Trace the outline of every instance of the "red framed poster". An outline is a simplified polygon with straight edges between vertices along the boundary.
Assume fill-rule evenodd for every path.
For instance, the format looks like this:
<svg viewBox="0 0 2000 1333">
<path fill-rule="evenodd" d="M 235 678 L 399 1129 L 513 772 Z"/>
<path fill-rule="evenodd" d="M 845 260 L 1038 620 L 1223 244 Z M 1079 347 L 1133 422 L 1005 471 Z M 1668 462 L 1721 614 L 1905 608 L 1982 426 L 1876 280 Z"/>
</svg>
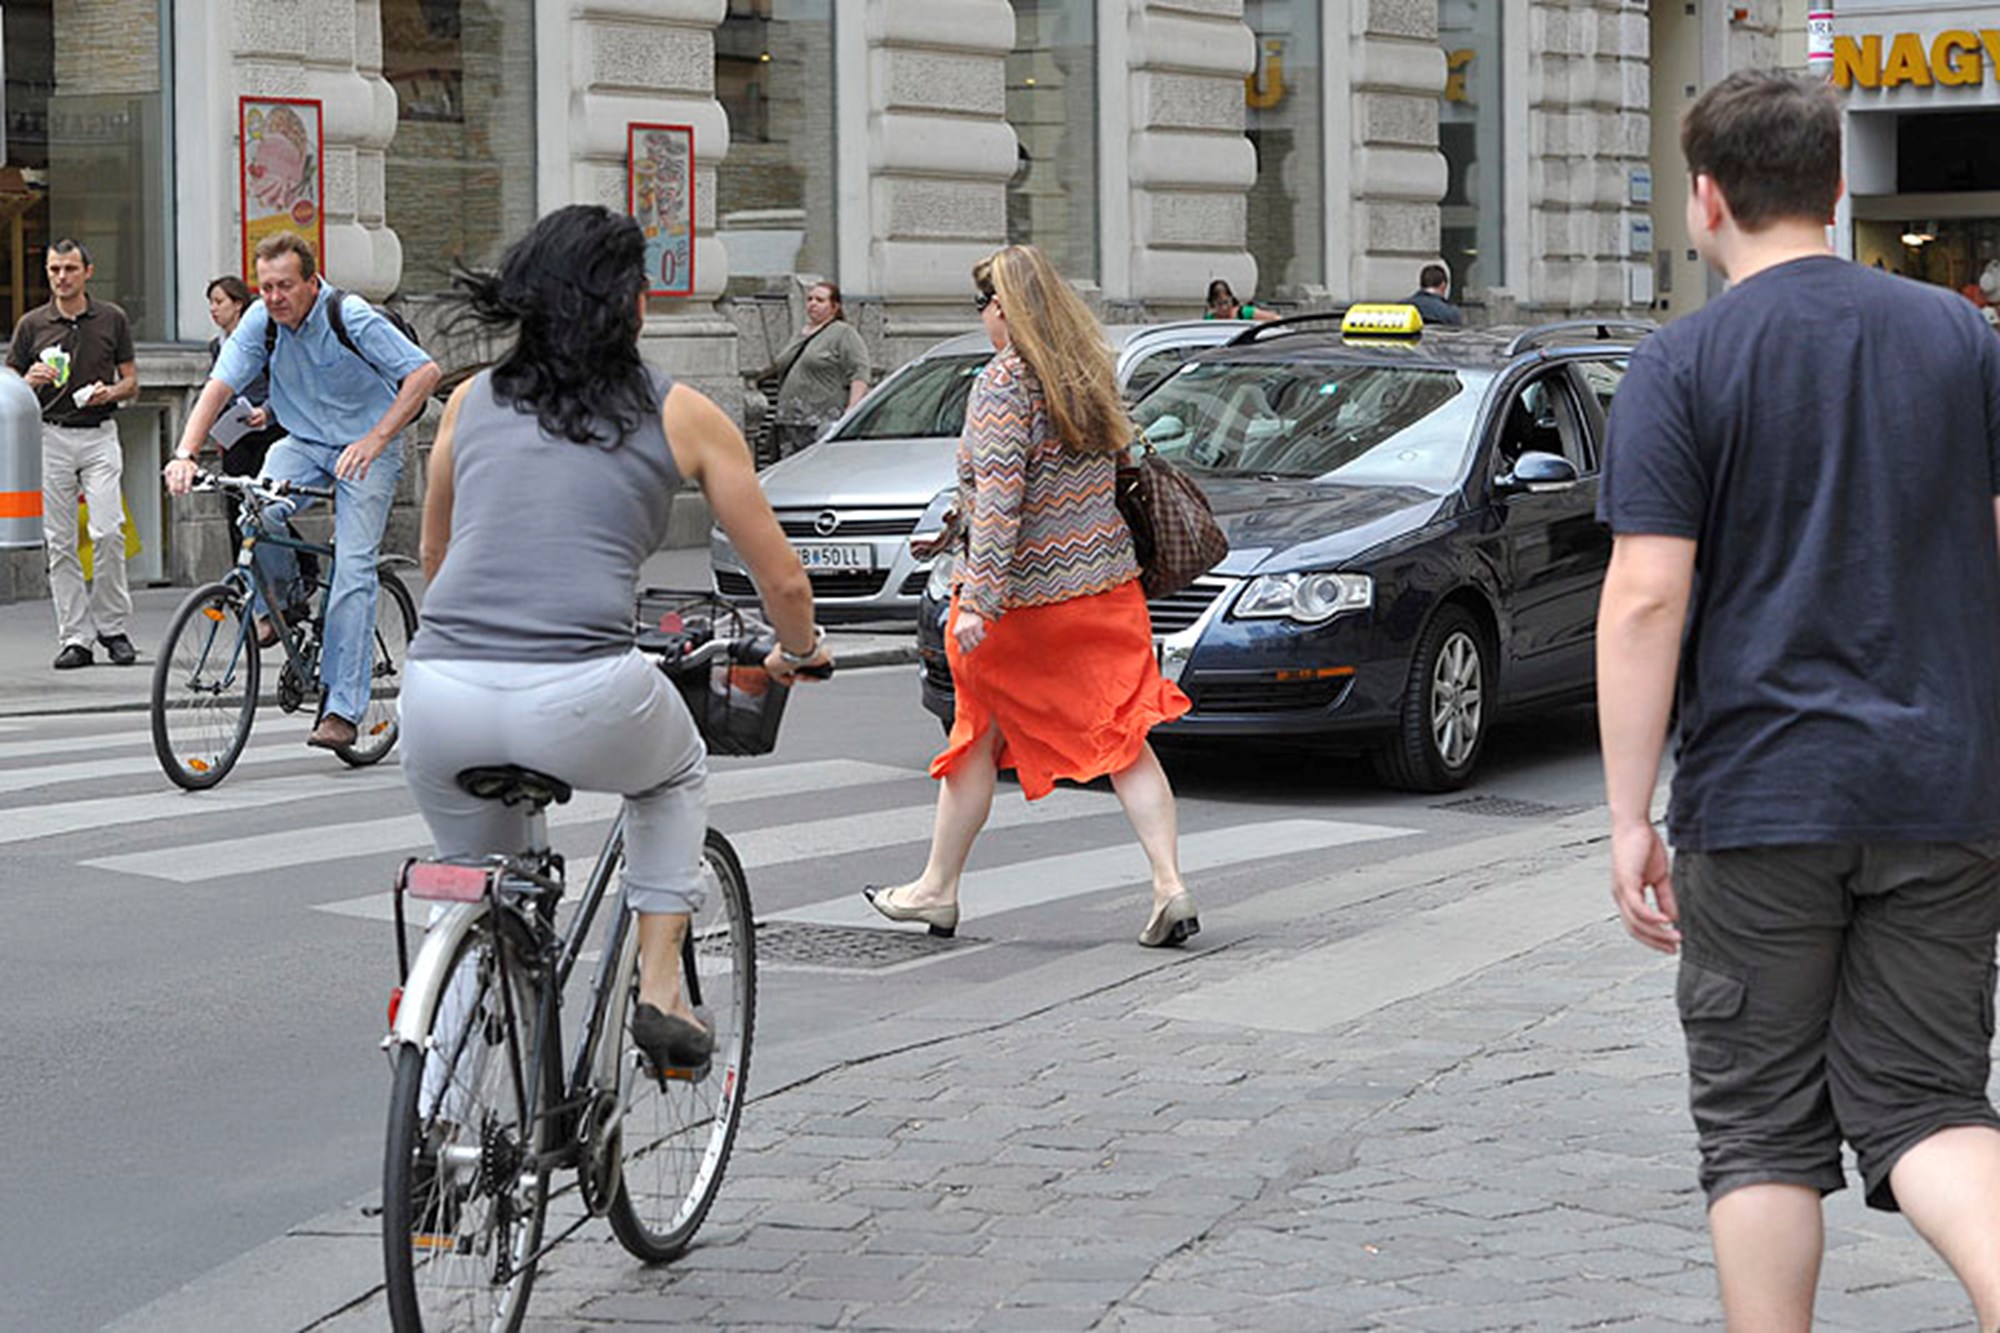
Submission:
<svg viewBox="0 0 2000 1333">
<path fill-rule="evenodd" d="M 288 231 L 306 239 L 324 263 L 324 182 L 322 140 L 322 103 L 316 99 L 247 96 L 239 98 L 239 201 L 243 223 L 243 273 L 255 288 L 253 253 L 264 237 Z"/>
<path fill-rule="evenodd" d="M 688 125 L 632 123 L 628 125 L 628 211 L 639 223 L 645 236 L 648 295 L 691 296 L 694 290 L 694 207 L 693 128 Z"/>
</svg>

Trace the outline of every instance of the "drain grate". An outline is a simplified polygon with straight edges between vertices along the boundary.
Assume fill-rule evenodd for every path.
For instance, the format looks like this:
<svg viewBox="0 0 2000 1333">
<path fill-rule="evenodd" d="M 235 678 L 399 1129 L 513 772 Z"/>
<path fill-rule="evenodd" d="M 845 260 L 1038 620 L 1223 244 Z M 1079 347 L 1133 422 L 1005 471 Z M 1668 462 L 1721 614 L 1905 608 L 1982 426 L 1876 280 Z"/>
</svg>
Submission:
<svg viewBox="0 0 2000 1333">
<path fill-rule="evenodd" d="M 1503 818 L 1554 818 L 1576 813 L 1586 808 L 1582 806 L 1556 806 L 1534 801 L 1487 795 L 1476 795 L 1435 804 L 1433 808 L 1481 816 Z"/>
<path fill-rule="evenodd" d="M 757 926 L 757 959 L 760 964 L 806 966 L 847 970 L 877 970 L 935 958 L 980 942 L 963 937 L 939 938 L 922 931 L 851 927 L 787 921 L 763 922 Z"/>
</svg>

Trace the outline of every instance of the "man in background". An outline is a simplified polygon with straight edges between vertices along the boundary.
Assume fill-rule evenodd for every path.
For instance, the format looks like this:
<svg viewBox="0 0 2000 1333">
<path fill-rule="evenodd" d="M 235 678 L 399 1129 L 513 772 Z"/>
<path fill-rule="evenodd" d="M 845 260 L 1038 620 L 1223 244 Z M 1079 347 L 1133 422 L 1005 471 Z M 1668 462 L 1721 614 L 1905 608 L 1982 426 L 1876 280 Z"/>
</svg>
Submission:
<svg viewBox="0 0 2000 1333">
<path fill-rule="evenodd" d="M 1462 311 L 1448 299 L 1450 289 L 1450 273 L 1442 263 L 1427 264 L 1420 272 L 1419 289 L 1406 302 L 1416 307 L 1427 325 L 1434 324 L 1457 326 L 1463 323 Z"/>
</svg>

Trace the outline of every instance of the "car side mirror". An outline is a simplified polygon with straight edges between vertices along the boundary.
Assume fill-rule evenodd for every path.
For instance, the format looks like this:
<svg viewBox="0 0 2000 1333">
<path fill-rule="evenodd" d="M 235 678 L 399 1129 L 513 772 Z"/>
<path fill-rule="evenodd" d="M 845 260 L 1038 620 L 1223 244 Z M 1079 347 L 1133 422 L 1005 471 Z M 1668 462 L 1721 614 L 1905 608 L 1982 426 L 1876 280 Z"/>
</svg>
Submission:
<svg viewBox="0 0 2000 1333">
<path fill-rule="evenodd" d="M 1563 456 L 1539 451 L 1528 451 L 1520 455 L 1511 471 L 1495 480 L 1495 493 L 1504 494 L 1556 492 L 1570 488 L 1578 482 L 1580 474 L 1574 464 Z"/>
</svg>

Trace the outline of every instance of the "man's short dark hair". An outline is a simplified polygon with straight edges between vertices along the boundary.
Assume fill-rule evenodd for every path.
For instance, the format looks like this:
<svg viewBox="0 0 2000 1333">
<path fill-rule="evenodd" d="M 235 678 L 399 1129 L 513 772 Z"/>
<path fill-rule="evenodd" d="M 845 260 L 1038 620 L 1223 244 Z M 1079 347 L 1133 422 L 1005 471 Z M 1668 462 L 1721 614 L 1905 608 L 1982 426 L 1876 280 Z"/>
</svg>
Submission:
<svg viewBox="0 0 2000 1333">
<path fill-rule="evenodd" d="M 315 276 L 317 269 L 317 256 L 312 244 L 294 233 L 281 231 L 271 234 L 259 242 L 254 252 L 254 260 L 259 262 L 276 259 L 284 255 L 293 255 L 299 259 L 301 280 L 310 280 Z"/>
<path fill-rule="evenodd" d="M 49 253 L 65 255 L 77 254 L 85 268 L 93 267 L 93 261 L 86 247 L 73 239 L 65 237 L 53 242 L 48 248 Z"/>
<path fill-rule="evenodd" d="M 1823 80 L 1798 78 L 1772 71 L 1741 70 L 1708 88 L 1687 112 L 1681 126 L 1681 147 L 1690 178 L 1706 174 L 1718 185 L 1739 228 L 1753 232 L 1782 219 L 1829 222 L 1839 193 L 1841 154 L 1841 111 L 1833 93 Z"/>
<path fill-rule="evenodd" d="M 1447 282 L 1449 278 L 1449 271 L 1441 264 L 1433 263 L 1424 266 L 1420 272 L 1419 287 L 1423 289 L 1435 288 Z"/>
</svg>

